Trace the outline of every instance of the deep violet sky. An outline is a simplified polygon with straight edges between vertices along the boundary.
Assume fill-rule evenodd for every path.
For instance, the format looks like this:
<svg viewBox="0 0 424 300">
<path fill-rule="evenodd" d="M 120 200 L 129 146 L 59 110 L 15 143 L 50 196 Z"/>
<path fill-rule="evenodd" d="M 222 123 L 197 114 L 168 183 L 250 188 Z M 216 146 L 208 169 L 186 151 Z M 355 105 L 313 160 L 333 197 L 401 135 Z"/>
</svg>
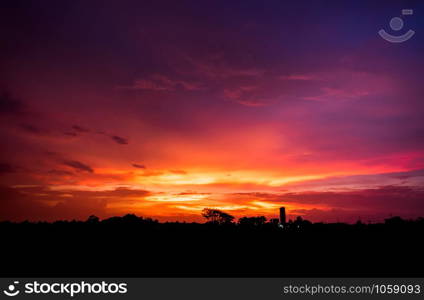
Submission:
<svg viewBox="0 0 424 300">
<path fill-rule="evenodd" d="M 378 221 L 395 214 L 409 219 L 424 216 L 424 1 L 418 1 L 281 1 L 14 1 L 0 2 L 0 220 L 36 220 L 85 219 L 92 214 L 102 217 L 131 213 L 166 220 L 201 221 L 200 212 L 205 206 L 221 209 L 238 217 L 262 215 L 275 218 L 279 206 L 286 206 L 290 217 L 300 215 L 313 221 Z M 405 43 L 393 44 L 381 39 L 377 33 L 381 28 L 398 35 L 389 26 L 390 18 L 401 15 L 402 8 L 414 9 L 414 15 L 403 17 L 405 25 L 400 34 L 412 28 L 416 35 Z"/>
</svg>

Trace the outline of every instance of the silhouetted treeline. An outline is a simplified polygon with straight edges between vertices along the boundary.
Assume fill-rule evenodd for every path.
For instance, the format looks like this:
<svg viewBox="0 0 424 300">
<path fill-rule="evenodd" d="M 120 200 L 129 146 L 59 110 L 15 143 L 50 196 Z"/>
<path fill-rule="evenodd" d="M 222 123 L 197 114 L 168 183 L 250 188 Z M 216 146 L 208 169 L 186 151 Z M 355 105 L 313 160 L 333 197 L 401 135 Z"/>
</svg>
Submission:
<svg viewBox="0 0 424 300">
<path fill-rule="evenodd" d="M 383 230 L 406 229 L 411 230 L 424 228 L 424 218 L 405 220 L 398 216 L 389 218 L 382 223 L 364 223 L 359 220 L 354 224 L 342 223 L 313 223 L 299 216 L 294 220 L 290 220 L 284 224 L 280 224 L 278 218 L 268 219 L 264 216 L 250 217 L 242 217 L 237 222 L 233 222 L 234 217 L 218 210 L 215 210 L 208 215 L 203 213 L 207 221 L 205 223 L 169 222 L 160 223 L 159 221 L 151 218 L 146 218 L 132 214 L 128 214 L 121 217 L 116 216 L 102 220 L 96 216 L 92 215 L 85 221 L 69 220 L 61 220 L 53 222 L 34 222 L 26 221 L 22 222 L 0 221 L 0 227 L 9 229 L 21 227 L 35 228 L 69 226 L 77 228 L 82 227 L 89 228 L 89 226 L 101 226 L 105 227 L 110 226 L 138 226 L 139 229 L 148 230 L 168 230 L 174 227 L 180 230 L 198 229 L 202 227 L 215 230 L 259 230 L 259 229 L 275 231 L 276 230 L 281 233 L 286 233 L 289 231 L 297 232 L 314 231 L 333 231 Z"/>
<path fill-rule="evenodd" d="M 299 218 L 280 225 L 277 218 L 268 220 L 264 217 L 244 217 L 235 222 L 232 216 L 210 211 L 204 213 L 207 223 L 161 222 L 156 220 L 129 215 L 101 220 L 93 215 L 85 221 L 59 221 L 51 223 L 43 222 L 36 223 L 26 222 L 18 223 L 0 222 L 0 231 L 3 237 L 1 276 L 196 276 L 424 276 L 422 242 L 424 219 L 404 220 L 398 217 L 391 218 L 380 224 L 313 223 Z"/>
</svg>

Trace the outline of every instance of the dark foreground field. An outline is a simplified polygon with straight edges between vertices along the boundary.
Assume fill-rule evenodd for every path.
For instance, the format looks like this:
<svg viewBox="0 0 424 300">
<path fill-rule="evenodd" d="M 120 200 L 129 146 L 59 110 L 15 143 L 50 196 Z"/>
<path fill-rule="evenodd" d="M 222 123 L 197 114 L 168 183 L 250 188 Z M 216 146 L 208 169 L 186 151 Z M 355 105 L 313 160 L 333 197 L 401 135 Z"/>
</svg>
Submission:
<svg viewBox="0 0 424 300">
<path fill-rule="evenodd" d="M 313 224 L 303 221 L 281 228 L 275 223 L 235 225 L 231 224 L 160 223 L 130 215 L 122 218 L 113 218 L 99 222 L 95 219 L 85 222 L 27 223 L 0 223 L 0 230 L 2 238 L 1 276 L 161 276 L 257 276 L 261 277 L 290 276 L 423 276 L 423 238 L 424 220 L 406 221 L 394 217 L 383 224 L 358 224 L 354 225 L 340 224 Z"/>
</svg>

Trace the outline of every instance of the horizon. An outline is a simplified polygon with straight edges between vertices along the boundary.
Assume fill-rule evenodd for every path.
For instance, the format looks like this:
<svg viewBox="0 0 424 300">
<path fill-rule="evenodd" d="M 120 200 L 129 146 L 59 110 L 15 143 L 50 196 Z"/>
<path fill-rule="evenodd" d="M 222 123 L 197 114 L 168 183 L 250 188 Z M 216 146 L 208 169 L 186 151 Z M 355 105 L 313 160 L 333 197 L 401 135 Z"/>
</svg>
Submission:
<svg viewBox="0 0 424 300">
<path fill-rule="evenodd" d="M 180 3 L 165 1 L 166 5 L 133 1 L 109 3 L 80 1 L 57 2 L 8 3 L 2 13 L 0 32 L 5 38 L 0 63 L 0 137 L 2 144 L 0 155 L 0 221 L 43 221 L 85 219 L 92 214 L 102 218 L 130 214 L 147 216 L 161 221 L 200 222 L 203 208 L 217 208 L 238 218 L 255 216 L 276 217 L 278 207 L 286 206 L 288 218 L 300 217 L 315 222 L 379 222 L 391 216 L 414 219 L 424 216 L 424 124 L 422 34 L 417 34 L 408 42 L 395 45 L 381 39 L 376 33 L 405 7 L 390 2 L 375 10 L 375 3 L 342 3 L 334 1 L 324 7 L 312 1 L 307 7 L 297 3 L 243 1 L 238 3 L 216 1 L 200 4 L 195 1 Z M 406 24 L 410 28 L 422 28 L 424 18 L 409 15 Z M 423 3 L 413 6 L 418 11 Z"/>
<path fill-rule="evenodd" d="M 100 218 L 95 215 L 91 215 L 84 219 L 70 219 L 42 220 L 26 220 L 20 221 L 0 220 L 0 223 L 11 223 L 15 224 L 30 223 L 34 224 L 43 223 L 53 224 L 62 222 L 73 223 L 71 222 L 90 223 L 94 223 L 106 221 L 114 219 L 136 218 L 141 220 L 158 223 L 159 224 L 173 223 L 192 224 L 213 224 L 215 221 L 210 221 L 203 216 L 201 220 L 204 222 L 179 220 L 171 221 L 167 220 L 161 221 L 152 217 L 139 215 L 129 213 L 124 215 L 119 215 Z M 410 218 L 409 219 L 398 216 L 390 216 L 382 220 L 374 221 L 369 220 L 367 221 L 359 219 L 354 222 L 342 222 L 338 221 L 334 222 L 327 222 L 321 221 L 315 222 L 305 219 L 298 215 L 297 217 L 288 219 L 284 224 L 290 225 L 291 224 L 296 224 L 296 222 L 306 222 L 310 224 L 317 224 L 330 225 L 334 224 L 355 225 L 378 225 L 385 224 L 389 221 L 398 220 L 402 222 L 423 222 L 424 217 Z M 243 225 L 239 222 L 243 219 L 248 222 L 252 222 L 258 218 L 263 218 L 263 224 L 281 225 L 281 222 L 278 217 L 270 218 L 259 215 L 254 216 L 241 216 L 226 223 L 219 224 L 217 221 L 215 225 Z M 250 224 L 256 226 L 262 226 L 257 224 L 255 224 Z M 221 211 L 219 212 L 226 213 Z"/>
</svg>

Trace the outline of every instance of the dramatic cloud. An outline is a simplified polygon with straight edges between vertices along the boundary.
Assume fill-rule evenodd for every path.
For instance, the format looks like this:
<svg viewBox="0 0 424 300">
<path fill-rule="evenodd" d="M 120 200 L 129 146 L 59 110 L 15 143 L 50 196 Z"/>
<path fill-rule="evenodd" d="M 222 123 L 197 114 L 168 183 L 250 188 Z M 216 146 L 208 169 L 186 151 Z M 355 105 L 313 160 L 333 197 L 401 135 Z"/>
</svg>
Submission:
<svg viewBox="0 0 424 300">
<path fill-rule="evenodd" d="M 414 170 L 403 172 L 393 172 L 377 174 L 365 175 L 338 176 L 325 178 L 321 179 L 309 180 L 301 182 L 295 182 L 286 184 L 285 187 L 294 190 L 327 190 L 332 189 L 336 190 L 349 189 L 361 189 L 374 186 L 380 186 L 382 182 L 387 185 L 409 186 L 407 185 L 418 186 L 424 184 L 424 169 L 419 170 Z"/>
<path fill-rule="evenodd" d="M 371 2 L 331 1 L 327 4 L 275 1 L 271 3 L 249 2 L 208 1 L 199 6 L 195 0 L 177 4 L 170 1 L 160 4 L 143 1 L 105 2 L 101 7 L 95 2 L 74 1 L 65 9 L 60 9 L 54 0 L 32 4 L 30 12 L 16 1 L 0 10 L 2 17 L 10 26 L 1 27 L 4 38 L 0 57 L 1 81 L 0 99 L 1 181 L 9 200 L 20 199 L 14 209 L 2 213 L 12 219 L 19 215 L 41 219 L 45 216 L 84 217 L 88 214 L 122 214 L 131 212 L 154 216 L 162 220 L 201 220 L 200 212 L 205 206 L 226 210 L 237 216 L 245 215 L 274 217 L 280 205 L 286 205 L 291 218 L 298 214 L 314 220 L 350 221 L 359 217 L 372 220 L 398 214 L 407 217 L 422 214 L 421 189 L 424 185 L 424 124 L 422 34 L 399 47 L 383 40 L 375 33 L 399 7 L 393 1 L 376 10 Z M 410 18 L 411 28 L 424 27 L 424 18 Z M 29 186 L 44 187 L 32 191 Z M 40 39 L 44 46 L 40 52 Z"/>
<path fill-rule="evenodd" d="M 133 167 L 141 169 L 145 169 L 146 167 L 144 165 L 133 163 L 135 164 L 132 164 Z"/>
<path fill-rule="evenodd" d="M 113 140 L 117 143 L 119 144 L 126 145 L 128 144 L 128 140 L 124 138 L 117 136 L 111 136 L 112 140 Z"/>
<path fill-rule="evenodd" d="M 107 191 L 84 191 L 52 190 L 43 186 L 32 186 L 17 188 L 8 188 L 0 185 L 0 221 L 12 219 L 17 221 L 28 220 L 48 220 L 52 221 L 60 219 L 66 219 L 70 220 L 75 219 L 85 220 L 89 216 L 94 214 L 103 217 L 112 216 L 119 212 L 123 212 L 130 207 L 133 211 L 140 212 L 134 204 L 151 194 L 149 191 L 124 188 L 119 188 Z M 112 207 L 111 211 L 108 207 Z"/>
<path fill-rule="evenodd" d="M 105 215 L 105 209 L 107 201 L 103 199 L 88 198 L 80 199 L 76 199 L 68 194 L 50 193 L 44 188 L 37 187 L 21 190 L 10 188 L 0 187 L 0 204 L 1 208 L 0 215 L 0 220 L 12 220 L 16 221 L 31 220 L 35 221 L 40 220 L 45 220 L 52 221 L 60 219 L 66 219 L 70 220 L 75 219 L 85 220 L 91 214 L 96 213 L 103 216 Z"/>
<path fill-rule="evenodd" d="M 400 215 L 406 218 L 416 218 L 424 215 L 424 208 L 422 205 L 422 199 L 424 199 L 424 187 L 398 186 L 383 186 L 378 188 L 349 191 L 319 192 L 280 193 L 276 194 L 264 193 L 242 193 L 233 195 L 234 199 L 237 199 L 237 203 L 243 203 L 258 204 L 258 202 L 275 210 L 280 206 L 286 206 L 288 214 L 293 218 L 298 215 L 302 216 L 313 221 L 325 221 L 330 222 L 343 221 L 356 222 L 358 219 L 376 221 L 380 221 L 393 215 Z"/>
<path fill-rule="evenodd" d="M 187 174 L 187 172 L 183 170 L 170 170 L 171 173 L 176 174 L 183 175 Z"/>
<path fill-rule="evenodd" d="M 0 175 L 2 174 L 9 173 L 13 173 L 15 171 L 15 167 L 7 163 L 0 163 Z"/>
<path fill-rule="evenodd" d="M 163 75 L 156 74 L 152 75 L 150 79 L 140 79 L 135 81 L 133 86 L 125 87 L 121 88 L 128 89 L 140 90 L 161 91 L 174 91 L 178 89 L 192 91 L 201 89 L 200 86 L 195 83 L 187 81 L 175 79 L 172 79 Z"/>
<path fill-rule="evenodd" d="M 127 145 L 128 143 L 128 139 L 115 135 L 111 135 L 107 133 L 104 131 L 94 131 L 84 127 L 77 125 L 73 125 L 72 128 L 75 131 L 70 131 L 64 132 L 64 134 L 70 136 L 75 137 L 84 134 L 89 133 L 93 133 L 110 137 L 114 142 L 123 145 Z"/>
<path fill-rule="evenodd" d="M 37 135 L 41 135 L 47 133 L 46 131 L 39 128 L 38 127 L 31 124 L 21 124 L 20 127 L 25 131 L 29 133 Z"/>
<path fill-rule="evenodd" d="M 90 132 L 90 130 L 86 128 L 76 125 L 74 125 L 73 124 L 72 129 L 80 133 L 85 133 Z"/>
<path fill-rule="evenodd" d="M 85 164 L 78 161 L 66 161 L 65 160 L 64 165 L 74 168 L 75 170 L 89 172 L 89 173 L 93 173 L 94 171 L 90 166 Z"/>
<path fill-rule="evenodd" d="M 9 92 L 3 92 L 5 91 L 1 92 L 0 93 L 0 115 L 17 115 L 23 112 L 24 112 L 24 104 L 19 100 L 13 97 Z"/>
<path fill-rule="evenodd" d="M 48 173 L 56 176 L 72 176 L 75 175 L 71 172 L 64 170 L 60 170 L 52 169 L 54 170 L 49 170 Z"/>
</svg>

